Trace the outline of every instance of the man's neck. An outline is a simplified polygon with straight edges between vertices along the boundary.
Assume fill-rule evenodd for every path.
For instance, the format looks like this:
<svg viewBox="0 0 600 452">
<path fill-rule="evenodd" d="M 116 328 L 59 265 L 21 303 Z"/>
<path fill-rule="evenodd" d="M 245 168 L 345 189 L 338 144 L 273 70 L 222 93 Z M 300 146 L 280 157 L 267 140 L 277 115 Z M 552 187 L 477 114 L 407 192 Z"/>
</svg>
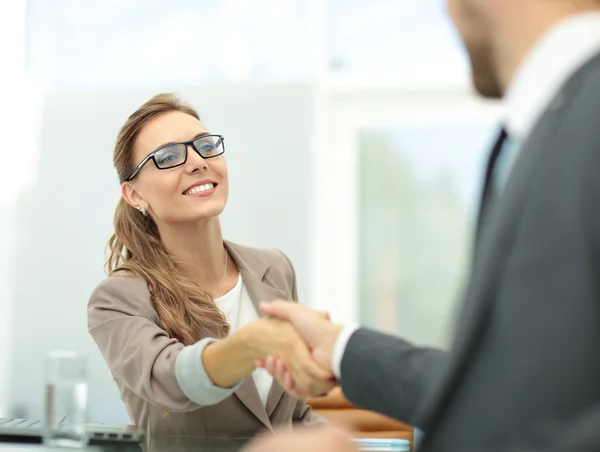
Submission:
<svg viewBox="0 0 600 452">
<path fill-rule="evenodd" d="M 498 64 L 499 78 L 504 94 L 512 82 L 519 68 L 527 56 L 546 33 L 561 22 L 574 15 L 595 10 L 600 11 L 600 3 L 587 2 L 569 4 L 568 2 L 555 2 L 551 8 L 547 2 L 543 2 L 546 7 L 541 7 L 541 3 L 535 2 L 523 2 L 523 8 L 509 20 L 505 21 L 498 44 Z"/>
</svg>

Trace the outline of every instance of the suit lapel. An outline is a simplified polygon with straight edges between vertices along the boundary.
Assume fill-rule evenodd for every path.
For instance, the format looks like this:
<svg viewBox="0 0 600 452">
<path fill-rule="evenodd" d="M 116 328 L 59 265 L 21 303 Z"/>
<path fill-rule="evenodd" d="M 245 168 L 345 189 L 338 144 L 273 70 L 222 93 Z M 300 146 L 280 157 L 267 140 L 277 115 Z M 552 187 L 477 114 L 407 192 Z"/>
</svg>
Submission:
<svg viewBox="0 0 600 452">
<path fill-rule="evenodd" d="M 429 431 L 434 428 L 435 422 L 440 419 L 444 409 L 456 391 L 459 377 L 469 364 L 480 343 L 480 337 L 487 325 L 489 309 L 495 297 L 515 231 L 513 225 L 517 223 L 527 195 L 531 175 L 540 159 L 543 159 L 543 153 L 560 118 L 555 109 L 550 108 L 540 120 L 528 139 L 523 145 L 516 160 L 511 174 L 501 195 L 494 200 L 493 205 L 488 205 L 484 189 L 480 213 L 474 253 L 471 268 L 471 275 L 465 301 L 462 307 L 457 323 L 449 368 L 443 381 L 428 397 L 422 406 L 420 412 L 421 425 Z M 498 152 L 498 142 L 492 152 L 496 154 L 489 162 L 496 159 Z M 489 173 L 486 177 L 486 186 L 489 182 Z"/>
<path fill-rule="evenodd" d="M 263 316 L 258 310 L 258 305 L 262 302 L 267 302 L 277 299 L 286 299 L 288 296 L 286 292 L 268 284 L 266 276 L 269 265 L 264 259 L 249 250 L 229 242 L 225 242 L 225 246 L 239 270 L 246 288 L 259 316 Z M 274 380 L 269 392 L 266 409 L 262 403 L 252 376 L 248 376 L 244 381 L 241 387 L 234 393 L 250 411 L 269 428 L 273 428 L 269 418 L 282 396 L 284 391 Z"/>
</svg>

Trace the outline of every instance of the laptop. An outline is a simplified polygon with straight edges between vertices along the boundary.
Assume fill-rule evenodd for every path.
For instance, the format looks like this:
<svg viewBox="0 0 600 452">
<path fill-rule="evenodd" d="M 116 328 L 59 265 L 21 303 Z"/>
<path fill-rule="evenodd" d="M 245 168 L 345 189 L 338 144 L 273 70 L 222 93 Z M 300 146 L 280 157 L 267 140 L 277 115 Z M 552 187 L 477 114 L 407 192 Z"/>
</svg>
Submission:
<svg viewBox="0 0 600 452">
<path fill-rule="evenodd" d="M 126 426 L 118 426 L 99 423 L 91 423 L 86 425 L 89 436 L 89 445 L 102 445 L 115 443 L 122 444 L 134 444 L 141 443 L 145 437 L 144 431 L 139 427 L 130 425 Z M 25 443 L 33 443 L 38 444 L 42 442 L 42 422 L 39 420 L 33 420 L 13 418 L 0 418 L 0 442 Z"/>
</svg>

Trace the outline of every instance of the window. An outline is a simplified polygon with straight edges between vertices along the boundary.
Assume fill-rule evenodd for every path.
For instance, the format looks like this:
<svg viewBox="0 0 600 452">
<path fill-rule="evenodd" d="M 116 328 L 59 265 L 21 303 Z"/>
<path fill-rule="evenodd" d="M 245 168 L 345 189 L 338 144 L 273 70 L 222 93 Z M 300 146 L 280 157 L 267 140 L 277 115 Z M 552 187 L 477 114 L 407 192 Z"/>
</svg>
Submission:
<svg viewBox="0 0 600 452">
<path fill-rule="evenodd" d="M 239 82 L 248 81 L 286 82 L 306 79 L 316 72 L 315 48 L 321 35 L 313 32 L 318 17 L 314 10 L 319 1 L 305 2 L 294 0 L 205 0 L 201 2 L 190 0 L 173 2 L 166 0 L 81 2 L 77 0 L 28 0 L 27 55 L 29 74 L 50 86 L 62 89 L 83 89 L 122 86 L 144 87 L 194 85 L 227 81 Z"/>
<path fill-rule="evenodd" d="M 444 84 L 459 83 L 468 78 L 468 68 L 467 59 L 461 43 L 445 11 L 443 0 L 416 1 L 412 0 L 359 0 L 351 2 L 340 0 L 328 0 L 328 35 L 330 69 L 342 79 L 348 79 L 359 84 L 369 80 L 389 80 L 399 84 L 439 83 Z"/>
<path fill-rule="evenodd" d="M 336 94 L 332 101 L 326 130 L 330 146 L 319 146 L 319 158 L 315 160 L 315 177 L 319 184 L 314 196 L 314 228 L 312 258 L 313 306 L 326 306 L 334 320 L 340 323 L 357 322 L 370 327 L 394 333 L 417 343 L 438 346 L 447 346 L 456 303 L 459 299 L 469 258 L 475 217 L 485 162 L 501 111 L 500 105 L 475 98 L 469 91 L 444 89 L 387 89 L 383 94 L 379 90 L 347 91 Z"/>
<path fill-rule="evenodd" d="M 450 319 L 467 271 L 482 170 L 489 140 L 493 135 L 493 125 L 488 122 L 469 121 L 461 123 L 434 122 L 416 125 L 366 129 L 359 132 L 359 313 L 361 323 L 380 330 L 397 333 L 416 342 L 442 346 L 448 344 Z"/>
</svg>

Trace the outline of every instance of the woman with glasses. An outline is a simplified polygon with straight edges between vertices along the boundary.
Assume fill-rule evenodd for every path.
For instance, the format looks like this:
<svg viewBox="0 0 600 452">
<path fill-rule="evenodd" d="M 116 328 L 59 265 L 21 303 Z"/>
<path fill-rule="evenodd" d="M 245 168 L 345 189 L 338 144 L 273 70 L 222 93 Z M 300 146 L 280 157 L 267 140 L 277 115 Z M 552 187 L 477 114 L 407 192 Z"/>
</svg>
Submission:
<svg viewBox="0 0 600 452">
<path fill-rule="evenodd" d="M 111 371 L 132 420 L 150 433 L 176 435 L 249 437 L 261 430 L 317 420 L 305 402 L 286 394 L 265 370 L 255 366 L 271 355 L 287 357 L 286 367 L 292 370 L 296 384 L 301 387 L 326 386 L 331 376 L 312 361 L 309 351 L 292 326 L 283 321 L 259 317 L 257 303 L 278 298 L 297 300 L 295 274 L 290 261 L 280 251 L 249 248 L 223 240 L 219 217 L 227 203 L 229 186 L 223 136 L 209 132 L 195 111 L 171 94 L 160 94 L 149 100 L 130 116 L 119 132 L 114 151 L 114 162 L 121 184 L 121 197 L 114 216 L 115 232 L 108 244 L 107 278 L 94 289 L 88 305 L 88 328 Z"/>
</svg>

